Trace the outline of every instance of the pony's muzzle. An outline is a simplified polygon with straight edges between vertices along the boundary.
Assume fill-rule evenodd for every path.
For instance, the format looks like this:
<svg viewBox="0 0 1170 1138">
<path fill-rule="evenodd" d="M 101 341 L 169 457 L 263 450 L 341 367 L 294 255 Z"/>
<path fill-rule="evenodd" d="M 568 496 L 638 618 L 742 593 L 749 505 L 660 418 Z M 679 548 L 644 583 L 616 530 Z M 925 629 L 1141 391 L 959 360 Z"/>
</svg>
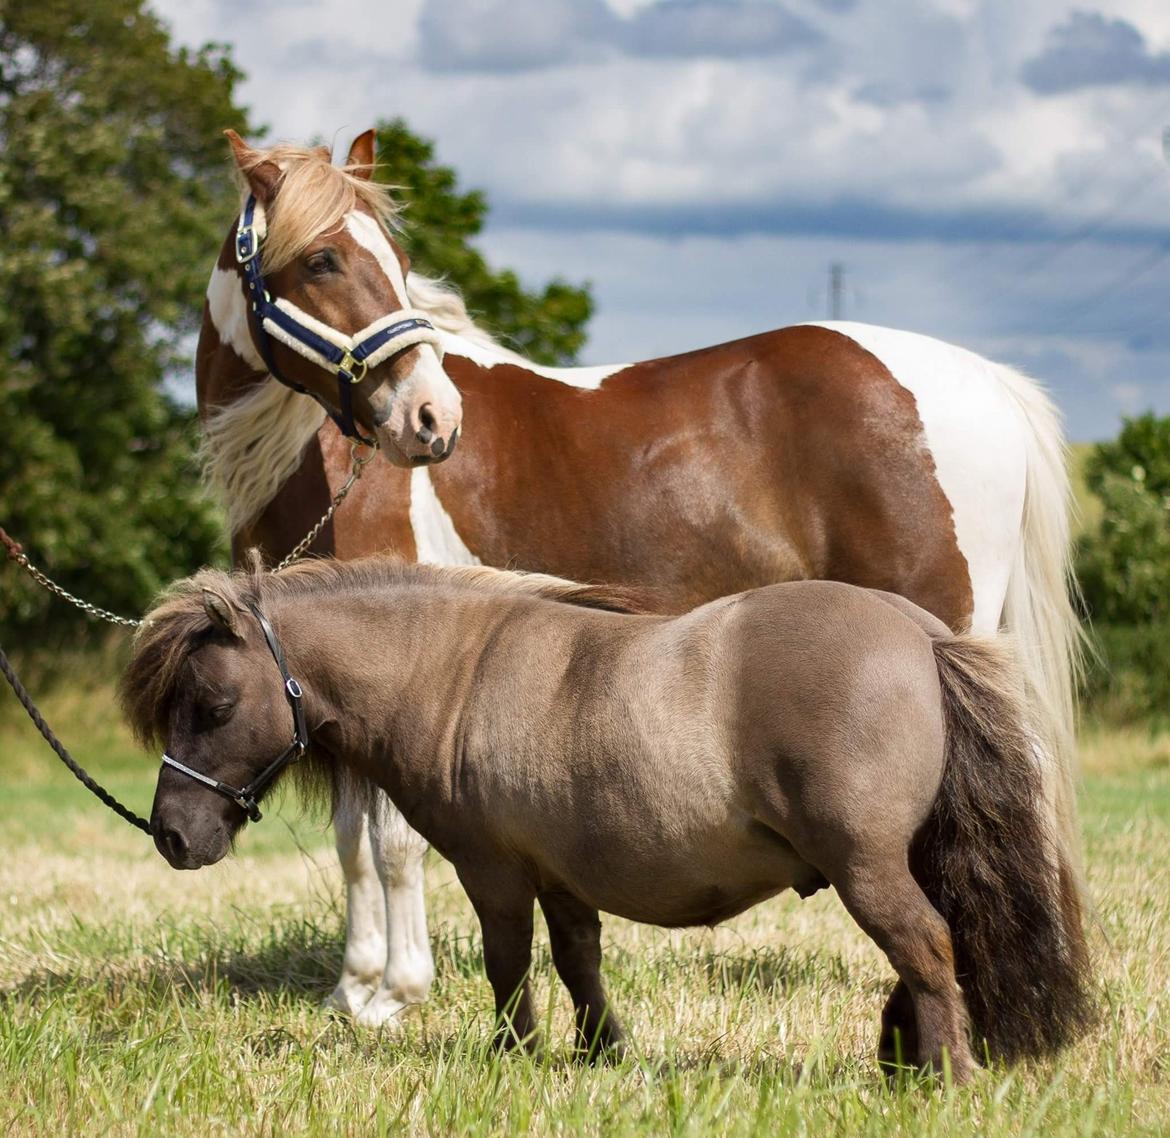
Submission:
<svg viewBox="0 0 1170 1138">
<path fill-rule="evenodd" d="M 190 862 L 190 854 L 188 842 L 181 831 L 168 827 L 156 825 L 153 829 L 154 842 L 158 850 L 171 866 L 178 869 L 195 868 Z"/>
</svg>

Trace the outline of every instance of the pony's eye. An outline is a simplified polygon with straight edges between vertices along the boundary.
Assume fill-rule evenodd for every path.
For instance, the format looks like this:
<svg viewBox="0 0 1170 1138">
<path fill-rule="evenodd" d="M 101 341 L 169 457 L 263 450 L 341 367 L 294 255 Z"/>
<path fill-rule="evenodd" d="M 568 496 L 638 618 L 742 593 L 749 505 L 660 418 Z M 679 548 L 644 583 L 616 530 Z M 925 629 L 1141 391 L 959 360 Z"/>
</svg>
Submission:
<svg viewBox="0 0 1170 1138">
<path fill-rule="evenodd" d="M 231 716 L 234 709 L 234 703 L 221 703 L 210 708 L 209 712 L 209 716 L 214 723 L 225 723 Z"/>
<path fill-rule="evenodd" d="M 316 275 L 325 275 L 336 271 L 338 267 L 336 259 L 333 253 L 327 250 L 323 250 L 313 254 L 307 258 L 305 263 L 310 272 Z"/>
</svg>

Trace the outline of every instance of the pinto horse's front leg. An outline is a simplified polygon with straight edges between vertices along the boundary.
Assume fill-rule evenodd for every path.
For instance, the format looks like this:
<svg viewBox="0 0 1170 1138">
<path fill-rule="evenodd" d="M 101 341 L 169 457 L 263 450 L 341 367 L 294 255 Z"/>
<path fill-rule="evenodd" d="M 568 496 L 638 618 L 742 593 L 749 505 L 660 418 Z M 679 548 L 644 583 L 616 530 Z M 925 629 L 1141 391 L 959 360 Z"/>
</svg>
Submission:
<svg viewBox="0 0 1170 1138">
<path fill-rule="evenodd" d="M 375 790 L 371 795 L 347 786 L 343 788 L 334 822 L 339 854 L 347 883 L 347 941 L 342 977 L 326 1004 L 353 1015 L 357 1022 L 367 1026 L 398 1026 L 403 1011 L 426 1000 L 435 971 L 426 926 L 423 861 L 427 843 L 408 825 L 384 793 Z"/>
<path fill-rule="evenodd" d="M 333 821 L 336 846 L 346 886 L 346 941 L 341 975 L 335 988 L 323 1003 L 325 1007 L 356 1017 L 377 991 L 386 968 L 386 915 L 383 889 L 376 869 L 370 837 L 370 814 L 361 796 L 347 783 L 341 788 Z"/>
</svg>

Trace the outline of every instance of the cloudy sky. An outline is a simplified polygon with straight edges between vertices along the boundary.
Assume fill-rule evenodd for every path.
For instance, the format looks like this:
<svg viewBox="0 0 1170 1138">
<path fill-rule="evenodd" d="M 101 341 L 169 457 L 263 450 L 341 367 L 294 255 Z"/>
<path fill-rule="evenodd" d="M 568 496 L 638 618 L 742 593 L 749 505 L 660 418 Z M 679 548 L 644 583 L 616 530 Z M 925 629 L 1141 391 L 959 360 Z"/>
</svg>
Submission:
<svg viewBox="0 0 1170 1138">
<path fill-rule="evenodd" d="M 333 140 L 341 156 L 354 133 L 396 114 L 437 143 L 439 157 L 489 196 L 492 218 L 480 244 L 494 264 L 512 266 L 534 285 L 554 275 L 592 283 L 598 307 L 582 362 L 597 363 L 671 353 L 827 314 L 829 265 L 843 264 L 845 317 L 927 332 L 1022 366 L 1054 389 L 1074 439 L 1105 438 L 1123 415 L 1151 407 L 1170 413 L 1170 168 L 1163 154 L 1163 129 L 1170 125 L 1170 5 L 1164 0 L 644 0 L 266 0 L 152 0 L 180 43 L 227 42 L 248 78 L 240 95 L 272 138 Z"/>
</svg>

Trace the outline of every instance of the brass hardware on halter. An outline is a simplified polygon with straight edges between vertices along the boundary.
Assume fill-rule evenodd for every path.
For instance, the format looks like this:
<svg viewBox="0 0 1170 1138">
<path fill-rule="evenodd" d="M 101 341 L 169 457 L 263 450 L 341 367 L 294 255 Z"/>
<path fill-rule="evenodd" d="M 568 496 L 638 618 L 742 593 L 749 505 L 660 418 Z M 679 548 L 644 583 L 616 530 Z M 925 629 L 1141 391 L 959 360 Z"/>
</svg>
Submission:
<svg viewBox="0 0 1170 1138">
<path fill-rule="evenodd" d="M 356 385 L 365 378 L 367 370 L 367 363 L 363 360 L 356 360 L 348 350 L 337 364 L 339 378 L 348 380 L 352 384 Z"/>
</svg>

